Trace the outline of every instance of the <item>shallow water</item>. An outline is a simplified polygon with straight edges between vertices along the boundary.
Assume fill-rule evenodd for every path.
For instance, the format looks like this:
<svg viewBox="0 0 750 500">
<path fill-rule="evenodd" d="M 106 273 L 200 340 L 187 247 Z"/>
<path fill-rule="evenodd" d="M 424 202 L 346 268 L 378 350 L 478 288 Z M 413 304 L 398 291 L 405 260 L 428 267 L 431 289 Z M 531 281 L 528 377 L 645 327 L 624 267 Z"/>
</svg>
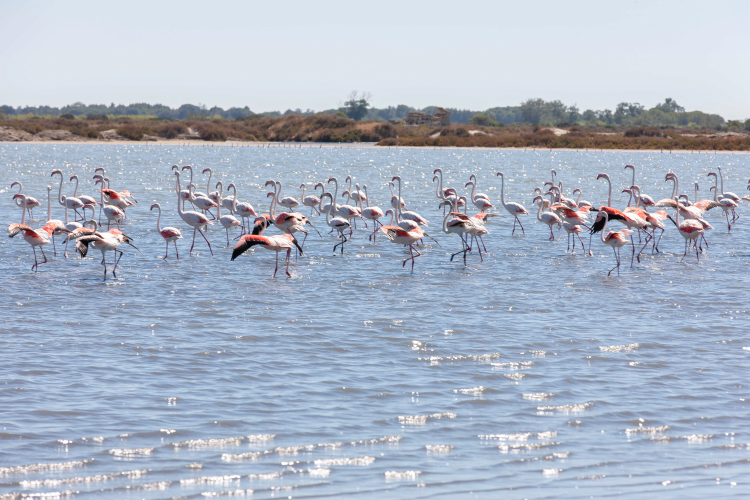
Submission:
<svg viewBox="0 0 750 500">
<path fill-rule="evenodd" d="M 745 202 L 729 235 L 722 214 L 709 212 L 709 248 L 697 265 L 694 254 L 681 263 L 683 239 L 669 226 L 655 256 L 648 252 L 631 270 L 625 246 L 620 276 L 606 277 L 614 262 L 611 250 L 594 238 L 594 258 L 568 254 L 563 231 L 550 243 L 548 229 L 531 215 L 522 219 L 527 234 L 512 236 L 509 216 L 490 222 L 485 261 L 470 253 L 466 265 L 447 256 L 460 247 L 456 236 L 441 234 L 442 210 L 437 208 L 432 170 L 443 166 L 447 184 L 462 189 L 471 172 L 479 176 L 479 189 L 499 205 L 498 169 L 506 173 L 506 198 L 531 208 L 532 191 L 556 169 L 568 195 L 575 186 L 596 205 L 606 202 L 606 183 L 594 180 L 601 171 L 612 175 L 614 206 L 625 206 L 626 162 L 637 165 L 637 183 L 656 200 L 668 196 L 672 186 L 663 182 L 666 171 L 678 172 L 684 193 L 699 179 L 702 197 L 708 197 L 706 172 L 724 167 L 726 189 L 742 196 L 749 171 L 746 155 L 343 148 L 318 149 L 92 145 L 0 145 L 0 214 L 8 223 L 21 221 L 7 186 L 16 179 L 43 204 L 36 217 L 46 215 L 46 188 L 53 168 L 81 176 L 83 194 L 94 195 L 93 169 L 103 165 L 115 189 L 129 189 L 138 199 L 122 227 L 143 253 L 127 247 L 116 277 L 103 281 L 98 252 L 83 260 L 58 256 L 33 273 L 31 247 L 18 237 L 0 242 L 0 498 L 162 498 L 252 494 L 252 498 L 345 497 L 437 498 L 442 497 L 565 498 L 604 497 L 748 498 L 750 463 L 749 387 L 750 325 L 750 215 Z M 302 257 L 291 265 L 292 278 L 271 278 L 275 254 L 258 249 L 230 263 L 224 230 L 210 228 L 214 257 L 199 238 L 194 255 L 188 255 L 191 234 L 177 215 L 171 164 L 213 167 L 215 180 L 237 183 L 239 198 L 267 211 L 264 181 L 278 177 L 286 193 L 299 198 L 298 185 L 351 174 L 384 210 L 391 196 L 385 184 L 395 173 L 404 177 L 407 206 L 431 220 L 428 232 L 443 245 L 426 244 L 412 274 L 401 266 L 405 251 L 379 238 L 374 246 L 360 228 L 342 255 L 330 252 L 335 241 L 321 217 L 311 218 L 324 235 L 310 234 Z M 162 261 L 164 242 L 156 232 L 156 213 L 147 209 L 156 200 L 165 209 L 162 224 L 183 228 L 179 260 Z M 205 192 L 207 177 L 196 175 L 196 185 Z M 61 207 L 53 203 L 53 218 L 64 219 Z"/>
</svg>

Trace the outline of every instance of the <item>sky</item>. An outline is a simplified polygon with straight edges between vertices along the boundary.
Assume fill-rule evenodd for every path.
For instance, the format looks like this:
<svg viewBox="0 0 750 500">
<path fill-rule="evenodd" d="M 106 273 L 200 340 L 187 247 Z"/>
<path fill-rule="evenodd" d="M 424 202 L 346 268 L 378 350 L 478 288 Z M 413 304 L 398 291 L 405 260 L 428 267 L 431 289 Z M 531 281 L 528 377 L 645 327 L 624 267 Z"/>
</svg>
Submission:
<svg viewBox="0 0 750 500">
<path fill-rule="evenodd" d="M 75 102 L 128 104 L 135 102 L 159 103 L 175 107 L 187 103 L 227 108 L 248 106 L 256 112 L 295 108 L 320 110 L 338 107 L 354 89 L 371 93 L 374 107 L 405 104 L 420 108 L 429 105 L 477 110 L 498 106 L 514 106 L 529 98 L 557 99 L 581 109 L 614 109 L 619 102 L 638 102 L 650 108 L 670 96 L 687 109 L 720 114 L 728 119 L 750 119 L 750 0 L 728 0 L 517 1 L 419 2 L 381 0 L 377 2 L 309 1 L 270 2 L 205 0 L 116 2 L 79 0 L 54 1 L 0 0 L 0 104 L 61 106 Z"/>
</svg>

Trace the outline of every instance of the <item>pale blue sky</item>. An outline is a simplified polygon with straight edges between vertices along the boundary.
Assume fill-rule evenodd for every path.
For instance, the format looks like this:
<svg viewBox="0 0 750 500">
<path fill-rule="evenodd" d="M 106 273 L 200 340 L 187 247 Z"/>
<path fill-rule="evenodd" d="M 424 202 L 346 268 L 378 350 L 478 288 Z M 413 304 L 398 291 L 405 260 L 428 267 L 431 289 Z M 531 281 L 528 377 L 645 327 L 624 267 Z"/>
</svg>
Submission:
<svg viewBox="0 0 750 500">
<path fill-rule="evenodd" d="M 304 2 L 196 1 L 168 2 L 131 0 L 123 2 L 77 0 L 55 1 L 0 0 L 0 104 L 19 105 L 150 102 L 176 106 L 188 102 L 225 107 L 248 105 L 255 112 L 301 107 L 319 110 L 337 106 L 353 89 L 372 92 L 374 106 L 407 104 L 418 107 L 434 105 L 480 110 L 495 106 L 516 105 L 528 97 L 558 99 L 585 109 L 614 108 L 619 101 L 638 102 L 649 107 L 669 96 L 688 109 L 715 112 L 729 119 L 750 118 L 750 0 L 682 1 L 448 1 Z"/>
</svg>

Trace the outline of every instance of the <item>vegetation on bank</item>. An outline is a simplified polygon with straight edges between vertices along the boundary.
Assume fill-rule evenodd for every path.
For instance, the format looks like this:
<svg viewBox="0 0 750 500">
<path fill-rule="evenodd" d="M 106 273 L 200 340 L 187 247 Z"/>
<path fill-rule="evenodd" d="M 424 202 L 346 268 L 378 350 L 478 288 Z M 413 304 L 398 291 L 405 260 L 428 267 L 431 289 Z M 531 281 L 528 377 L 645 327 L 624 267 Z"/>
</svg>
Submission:
<svg viewBox="0 0 750 500">
<path fill-rule="evenodd" d="M 518 124 L 557 126 L 578 125 L 585 128 L 651 126 L 701 129 L 705 128 L 737 130 L 750 130 L 750 119 L 743 121 L 727 121 L 719 115 L 695 111 L 687 111 L 670 97 L 648 109 L 639 103 L 622 102 L 613 110 L 581 110 L 575 105 L 567 105 L 558 100 L 528 99 L 517 106 L 495 107 L 482 111 L 475 111 L 450 108 L 452 123 L 497 127 Z M 14 108 L 6 105 L 0 106 L 0 119 L 15 119 L 24 120 L 35 116 L 43 118 L 70 118 L 83 119 L 94 116 L 105 117 L 113 121 L 124 116 L 134 120 L 166 120 L 199 121 L 234 120 L 277 118 L 294 115 L 309 117 L 321 115 L 332 115 L 359 121 L 401 121 L 409 112 L 418 111 L 434 114 L 437 107 L 431 106 L 420 109 L 405 105 L 376 108 L 370 106 L 371 94 L 352 92 L 341 107 L 317 112 L 311 110 L 289 109 L 284 112 L 255 113 L 248 108 L 233 107 L 228 109 L 187 104 L 174 108 L 159 104 L 138 103 L 127 105 L 86 104 L 79 102 L 60 108 L 46 106 Z"/>
<path fill-rule="evenodd" d="M 129 140 L 133 141 L 166 140 L 194 140 L 215 141 L 348 143 L 373 142 L 380 146 L 556 148 L 589 149 L 750 150 L 750 134 L 745 132 L 717 131 L 713 129 L 678 129 L 669 127 L 625 126 L 583 128 L 579 126 L 544 127 L 539 125 L 517 124 L 510 126 L 459 124 L 438 128 L 425 126 L 413 127 L 379 121 L 357 121 L 337 115 L 320 114 L 311 116 L 290 115 L 278 118 L 254 116 L 241 117 L 235 120 L 202 120 L 136 119 L 124 116 L 113 120 L 105 115 L 90 115 L 84 118 L 71 117 L 0 120 L 0 141 L 49 140 Z"/>
<path fill-rule="evenodd" d="M 554 128 L 534 126 L 491 128 L 493 127 L 452 126 L 443 129 L 413 130 L 394 138 L 388 138 L 378 142 L 379 146 L 458 147 L 542 148 L 599 149 L 699 150 L 736 151 L 750 151 L 750 133 L 719 132 L 708 130 L 674 130 L 651 127 L 624 127 L 618 130 L 604 129 L 595 129 L 587 130 L 577 126 Z"/>
</svg>

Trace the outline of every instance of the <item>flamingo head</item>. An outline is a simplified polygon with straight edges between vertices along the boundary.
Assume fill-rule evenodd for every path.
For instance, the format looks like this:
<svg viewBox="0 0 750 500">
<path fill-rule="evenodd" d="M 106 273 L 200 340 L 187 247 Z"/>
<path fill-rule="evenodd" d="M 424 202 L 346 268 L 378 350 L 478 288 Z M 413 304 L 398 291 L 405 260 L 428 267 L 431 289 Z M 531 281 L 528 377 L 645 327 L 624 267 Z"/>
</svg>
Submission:
<svg viewBox="0 0 750 500">
<path fill-rule="evenodd" d="M 236 187 L 234 183 L 230 183 L 227 189 L 229 190 L 230 189 L 234 188 L 236 191 Z"/>
<path fill-rule="evenodd" d="M 463 201 L 465 203 L 467 200 L 466 196 L 462 196 L 460 197 L 459 198 L 459 202 Z"/>
<path fill-rule="evenodd" d="M 347 197 L 349 195 L 349 191 L 348 190 L 344 190 L 342 194 L 342 198 Z"/>
<path fill-rule="evenodd" d="M 215 186 L 216 190 L 217 188 L 218 190 L 220 185 L 223 189 L 223 185 L 222 181 L 218 181 Z"/>
<path fill-rule="evenodd" d="M 385 213 L 384 215 L 394 215 L 394 213 L 392 209 L 388 209 Z"/>
<path fill-rule="evenodd" d="M 103 167 L 99 167 L 95 169 L 95 172 L 97 172 L 101 171 L 103 174 L 105 170 Z M 174 168 L 177 166 L 175 165 L 173 168 Z"/>
<path fill-rule="evenodd" d="M 78 179 L 78 176 L 76 175 L 74 175 L 70 177 L 69 182 L 71 182 L 75 179 Z"/>
<path fill-rule="evenodd" d="M 171 170 L 177 170 L 179 169 L 178 165 L 173 165 L 171 168 Z"/>
<path fill-rule="evenodd" d="M 394 181 L 398 180 L 400 184 L 401 181 L 401 177 L 397 175 L 392 178 L 392 181 Z"/>
<path fill-rule="evenodd" d="M 21 183 L 17 181 L 16 181 L 11 184 L 10 188 L 12 188 L 17 185 L 21 186 Z"/>
<path fill-rule="evenodd" d="M 89 201 L 85 203 L 84 202 L 84 206 L 88 208 L 99 206 L 99 203 L 95 201 Z"/>
<path fill-rule="evenodd" d="M 709 191 L 713 191 L 717 188 L 715 186 L 711 186 L 709 189 Z M 748 188 L 750 189 L 750 185 Z"/>
<path fill-rule="evenodd" d="M 700 189 L 699 186 L 698 182 L 695 182 L 695 189 L 698 190 Z"/>
<path fill-rule="evenodd" d="M 604 173 L 602 173 L 598 175 L 596 179 L 598 180 L 603 178 L 605 179 L 609 179 L 609 178 L 608 174 Z"/>
<path fill-rule="evenodd" d="M 441 208 L 445 206 L 452 206 L 452 202 L 447 200 L 442 202 L 441 202 L 438 207 L 439 208 Z"/>
<path fill-rule="evenodd" d="M 440 172 L 442 173 L 442 169 L 440 168 L 436 168 L 435 170 L 434 168 L 433 174 L 437 174 L 435 173 Z"/>
<path fill-rule="evenodd" d="M 352 180 L 352 179 L 350 175 L 347 175 L 346 180 L 345 178 L 345 182 L 353 181 Z"/>
<path fill-rule="evenodd" d="M 634 166 L 629 164 L 625 166 L 624 169 L 633 169 L 634 171 Z"/>
<path fill-rule="evenodd" d="M 576 192 L 581 193 L 581 190 L 578 188 L 577 188 L 573 190 L 573 194 L 576 194 Z"/>
<path fill-rule="evenodd" d="M 192 173 L 192 167 L 188 165 L 184 166 L 182 168 L 183 172 L 185 170 L 190 170 Z"/>
<path fill-rule="evenodd" d="M 544 186 L 554 186 L 554 184 L 550 181 L 548 181 L 544 183 Z"/>
<path fill-rule="evenodd" d="M 314 189 L 317 189 L 319 187 L 324 189 L 324 187 L 323 183 L 319 182 L 314 186 Z"/>
<path fill-rule="evenodd" d="M 25 200 L 26 198 L 27 197 L 23 194 L 22 194 L 18 193 L 20 194 L 15 194 L 13 197 L 13 199 L 20 199 Z"/>
<path fill-rule="evenodd" d="M 337 184 L 337 179 L 334 177 L 330 177 L 327 182 L 329 183 L 334 182 L 336 182 Z"/>
<path fill-rule="evenodd" d="M 62 178 L 62 171 L 58 169 L 56 169 L 52 171 L 50 176 L 53 176 L 57 174 L 61 175 Z"/>
<path fill-rule="evenodd" d="M 269 193 L 271 192 L 267 193 L 267 197 L 272 197 L 276 195 L 273 193 Z"/>
<path fill-rule="evenodd" d="M 716 172 L 709 172 L 707 175 L 708 177 L 713 176 L 717 176 Z"/>
<path fill-rule="evenodd" d="M 557 175 L 557 173 L 555 169 L 552 169 L 551 172 L 553 175 Z"/>
<path fill-rule="evenodd" d="M 264 186 L 268 186 L 270 185 L 274 186 L 275 184 L 273 180 L 270 180 L 266 181 L 266 182 Z"/>
<path fill-rule="evenodd" d="M 302 188 L 306 185 L 304 183 L 300 185 L 299 188 Z"/>
<path fill-rule="evenodd" d="M 101 184 L 102 182 L 101 178 L 100 180 L 99 178 L 97 181 L 96 179 L 95 185 Z"/>
<path fill-rule="evenodd" d="M 467 182 L 465 185 L 465 187 L 467 187 L 471 185 L 472 186 L 473 186 L 473 182 L 469 181 L 471 182 Z"/>
<path fill-rule="evenodd" d="M 470 180 L 474 179 L 472 180 L 476 181 L 476 176 L 475 174 L 471 174 L 470 176 Z"/>
<path fill-rule="evenodd" d="M 632 193 L 631 189 L 623 189 L 622 192 L 625 193 L 632 194 Z"/>
<path fill-rule="evenodd" d="M 456 190 L 453 188 L 447 188 L 445 191 L 446 195 L 453 195 L 457 194 Z"/>
<path fill-rule="evenodd" d="M 496 176 L 504 177 L 504 176 L 503 172 L 498 172 L 497 171 Z"/>
<path fill-rule="evenodd" d="M 212 174 L 212 169 L 210 168 L 205 168 L 202 172 L 202 174 L 205 174 L 207 172 L 211 172 Z"/>
<path fill-rule="evenodd" d="M 160 208 L 160 204 L 158 203 L 153 204 L 150 208 L 150 210 L 153 210 L 155 208 Z"/>
</svg>

